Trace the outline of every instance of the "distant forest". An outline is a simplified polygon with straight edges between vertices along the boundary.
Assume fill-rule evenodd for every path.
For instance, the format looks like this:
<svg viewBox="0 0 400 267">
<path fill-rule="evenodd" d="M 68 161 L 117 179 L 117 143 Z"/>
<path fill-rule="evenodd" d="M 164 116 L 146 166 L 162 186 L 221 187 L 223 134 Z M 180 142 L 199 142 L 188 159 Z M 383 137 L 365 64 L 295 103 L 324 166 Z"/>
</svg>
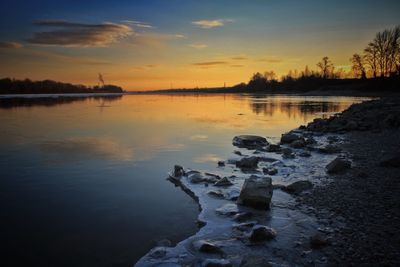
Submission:
<svg viewBox="0 0 400 267">
<path fill-rule="evenodd" d="M 345 91 L 387 91 L 400 93 L 400 25 L 392 29 L 388 29 L 377 33 L 375 37 L 365 48 L 362 53 L 355 53 L 349 60 L 351 64 L 351 70 L 346 71 L 341 68 L 337 69 L 331 60 L 326 55 L 316 64 L 317 70 L 312 70 L 306 65 L 303 71 L 294 70 L 290 70 L 287 75 L 282 76 L 279 81 L 274 71 L 266 71 L 263 73 L 258 72 L 252 75 L 248 83 L 243 83 L 230 87 L 213 88 L 179 89 L 163 90 L 163 92 L 213 92 L 217 93 L 226 92 L 255 92 L 278 93 L 292 93 L 312 91 L 332 91 L 336 90 Z"/>
<path fill-rule="evenodd" d="M 36 81 L 32 81 L 28 79 L 22 80 L 17 80 L 8 78 L 0 79 L 0 94 L 46 94 L 69 93 L 123 93 L 123 88 L 113 85 L 105 85 L 99 86 L 89 87 L 82 85 L 74 85 L 74 84 L 58 82 L 50 80 Z"/>
</svg>

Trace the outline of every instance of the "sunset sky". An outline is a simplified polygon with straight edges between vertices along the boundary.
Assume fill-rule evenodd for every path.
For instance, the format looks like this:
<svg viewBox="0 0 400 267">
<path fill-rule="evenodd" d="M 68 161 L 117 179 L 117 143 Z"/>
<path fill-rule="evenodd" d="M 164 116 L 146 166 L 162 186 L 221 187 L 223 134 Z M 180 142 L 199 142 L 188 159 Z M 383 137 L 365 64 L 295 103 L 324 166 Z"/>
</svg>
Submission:
<svg viewBox="0 0 400 267">
<path fill-rule="evenodd" d="M 303 70 L 306 64 L 313 70 L 318 61 L 325 55 L 330 57 L 337 68 L 349 69 L 349 59 L 353 53 L 361 51 L 377 32 L 400 24 L 400 1 L 288 1 L 251 0 L 247 1 L 219 0 L 202 1 L 186 0 L 105 1 L 79 1 L 73 0 L 43 1 L 2 0 L 0 14 L 0 77 L 28 78 L 36 80 L 47 79 L 90 85 L 97 84 L 98 72 L 102 73 L 106 83 L 119 85 L 128 90 L 134 90 L 205 87 L 229 86 L 242 82 L 247 82 L 253 72 L 273 70 L 280 76 L 285 74 L 291 69 Z"/>
</svg>

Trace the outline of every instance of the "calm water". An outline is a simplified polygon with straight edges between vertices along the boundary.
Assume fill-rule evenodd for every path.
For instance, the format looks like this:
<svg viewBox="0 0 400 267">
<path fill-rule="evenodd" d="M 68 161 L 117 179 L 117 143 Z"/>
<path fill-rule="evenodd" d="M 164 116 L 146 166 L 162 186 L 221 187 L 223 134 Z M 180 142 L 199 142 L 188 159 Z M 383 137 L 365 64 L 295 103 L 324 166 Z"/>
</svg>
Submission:
<svg viewBox="0 0 400 267">
<path fill-rule="evenodd" d="M 177 188 L 165 180 L 167 171 L 175 164 L 211 170 L 216 168 L 216 161 L 229 157 L 234 149 L 231 144 L 232 137 L 239 134 L 258 134 L 276 140 L 282 133 L 314 119 L 337 112 L 362 99 L 346 97 L 294 97 L 278 96 L 274 97 L 222 95 L 181 96 L 175 95 L 128 95 L 114 98 L 0 99 L 0 182 L 1 236 L 3 260 L 33 266 L 130 266 L 161 239 L 166 238 L 176 242 L 196 232 L 197 204 Z"/>
</svg>

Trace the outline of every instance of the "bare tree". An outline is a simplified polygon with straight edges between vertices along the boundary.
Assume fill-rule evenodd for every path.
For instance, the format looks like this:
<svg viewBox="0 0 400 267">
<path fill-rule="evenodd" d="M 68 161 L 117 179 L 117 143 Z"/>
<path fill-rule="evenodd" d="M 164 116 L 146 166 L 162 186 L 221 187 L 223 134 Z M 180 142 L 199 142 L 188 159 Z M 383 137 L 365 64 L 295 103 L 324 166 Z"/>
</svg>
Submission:
<svg viewBox="0 0 400 267">
<path fill-rule="evenodd" d="M 330 61 L 328 57 L 327 58 L 326 56 L 322 58 L 322 61 L 317 63 L 317 67 L 320 69 L 321 75 L 324 79 L 329 78 L 332 76 L 334 70 L 334 66 L 331 61 Z"/>
<path fill-rule="evenodd" d="M 370 42 L 366 48 L 364 50 L 364 56 L 365 60 L 369 66 L 372 72 L 373 77 L 375 78 L 377 77 L 378 69 L 378 54 L 376 46 L 373 42 Z"/>
<path fill-rule="evenodd" d="M 356 53 L 350 59 L 350 60 L 352 63 L 352 70 L 354 74 L 356 77 L 360 77 L 361 79 L 365 79 L 366 77 L 366 73 L 364 65 L 364 61 L 363 57 Z"/>
</svg>

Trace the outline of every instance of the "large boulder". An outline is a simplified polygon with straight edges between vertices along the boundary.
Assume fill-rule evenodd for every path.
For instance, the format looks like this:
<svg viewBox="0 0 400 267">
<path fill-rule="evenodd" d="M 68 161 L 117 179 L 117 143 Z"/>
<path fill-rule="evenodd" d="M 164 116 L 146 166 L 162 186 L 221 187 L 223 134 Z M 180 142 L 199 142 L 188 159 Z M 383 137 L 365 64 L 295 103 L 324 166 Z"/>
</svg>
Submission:
<svg viewBox="0 0 400 267">
<path fill-rule="evenodd" d="M 255 156 L 250 156 L 252 157 L 245 157 L 241 159 L 236 162 L 236 167 L 243 169 L 253 169 L 257 168 L 259 160 L 259 158 Z"/>
<path fill-rule="evenodd" d="M 252 135 L 238 135 L 240 136 L 235 136 L 232 141 L 233 145 L 238 147 L 245 148 L 253 149 L 266 146 L 268 145 L 266 138 L 260 136 Z"/>
<path fill-rule="evenodd" d="M 343 172 L 350 168 L 351 168 L 351 162 L 348 160 L 346 160 L 338 157 L 326 166 L 327 172 L 330 173 L 330 174 Z"/>
<path fill-rule="evenodd" d="M 242 205 L 249 206 L 259 209 L 269 209 L 273 191 L 272 183 L 272 179 L 268 177 L 260 177 L 253 175 L 251 177 L 246 179 L 242 187 L 237 203 Z"/>
</svg>

